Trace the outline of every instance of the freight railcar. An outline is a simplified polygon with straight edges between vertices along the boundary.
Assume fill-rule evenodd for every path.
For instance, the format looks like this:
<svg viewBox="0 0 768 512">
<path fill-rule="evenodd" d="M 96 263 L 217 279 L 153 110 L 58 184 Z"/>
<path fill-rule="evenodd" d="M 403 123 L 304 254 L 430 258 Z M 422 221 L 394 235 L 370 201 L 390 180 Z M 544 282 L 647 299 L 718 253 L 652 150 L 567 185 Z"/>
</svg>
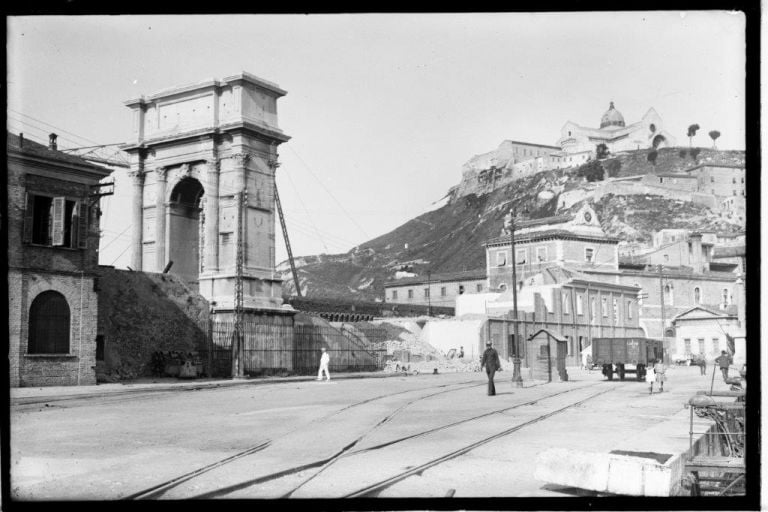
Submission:
<svg viewBox="0 0 768 512">
<path fill-rule="evenodd" d="M 602 373 L 611 381 L 615 372 L 620 380 L 624 380 L 626 374 L 635 374 L 636 380 L 641 381 L 645 378 L 646 368 L 656 360 L 663 360 L 663 342 L 659 340 L 646 338 L 592 338 L 592 353 L 593 363 L 602 366 Z"/>
</svg>

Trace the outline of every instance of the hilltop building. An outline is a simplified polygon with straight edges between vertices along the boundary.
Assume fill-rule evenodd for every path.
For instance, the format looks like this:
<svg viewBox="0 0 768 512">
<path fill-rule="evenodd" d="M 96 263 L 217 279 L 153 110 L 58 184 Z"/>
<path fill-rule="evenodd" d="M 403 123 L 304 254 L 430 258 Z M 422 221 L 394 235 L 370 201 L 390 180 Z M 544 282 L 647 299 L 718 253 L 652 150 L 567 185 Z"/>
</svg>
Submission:
<svg viewBox="0 0 768 512">
<path fill-rule="evenodd" d="M 675 145 L 675 140 L 663 127 L 662 117 L 651 107 L 640 120 L 627 126 L 623 116 L 614 106 L 611 101 L 609 108 L 602 116 L 599 128 L 584 127 L 568 120 L 561 129 L 561 136 L 558 143 L 563 152 L 570 153 L 579 153 L 585 151 L 594 151 L 597 145 L 605 144 L 610 152 L 614 153 L 622 151 L 651 148 L 670 147 Z"/>
<path fill-rule="evenodd" d="M 57 150 L 57 135 L 51 133 L 48 147 L 19 136 L 7 134 L 8 231 L 9 343 L 10 386 L 92 385 L 96 383 L 95 364 L 103 353 L 103 346 L 97 338 L 98 287 L 97 276 L 99 233 L 98 183 L 109 174 L 110 170 Z"/>
<path fill-rule="evenodd" d="M 663 127 L 663 120 L 652 107 L 637 123 L 626 125 L 622 115 L 611 102 L 609 109 L 602 116 L 599 128 L 584 127 L 568 120 L 562 128 L 560 137 L 556 146 L 509 140 L 503 141 L 497 149 L 473 157 L 462 166 L 462 182 L 451 190 L 453 197 L 459 197 L 473 193 L 480 194 L 487 193 L 504 184 L 534 175 L 543 171 L 580 166 L 595 157 L 597 146 L 604 143 L 611 153 L 630 150 L 675 146 L 675 140 Z"/>
</svg>

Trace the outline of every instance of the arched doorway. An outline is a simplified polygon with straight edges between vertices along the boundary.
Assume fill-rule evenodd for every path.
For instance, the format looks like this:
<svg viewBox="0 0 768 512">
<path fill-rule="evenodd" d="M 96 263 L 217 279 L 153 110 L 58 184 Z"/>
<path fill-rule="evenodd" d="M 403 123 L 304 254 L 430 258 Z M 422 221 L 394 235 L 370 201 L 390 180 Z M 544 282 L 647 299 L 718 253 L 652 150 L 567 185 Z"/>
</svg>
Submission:
<svg viewBox="0 0 768 512">
<path fill-rule="evenodd" d="M 663 135 L 656 135 L 653 139 L 652 144 L 654 149 L 658 148 L 667 141 Z"/>
<path fill-rule="evenodd" d="M 200 224 L 201 200 L 203 196 L 203 187 L 197 179 L 187 177 L 180 180 L 172 190 L 167 211 L 168 233 L 168 242 L 166 246 L 168 251 L 168 259 L 173 262 L 171 271 L 184 279 L 196 291 L 200 269 Z"/>
<path fill-rule="evenodd" d="M 70 318 L 70 309 L 64 296 L 56 291 L 45 291 L 38 295 L 32 302 L 29 313 L 28 354 L 69 354 Z"/>
</svg>

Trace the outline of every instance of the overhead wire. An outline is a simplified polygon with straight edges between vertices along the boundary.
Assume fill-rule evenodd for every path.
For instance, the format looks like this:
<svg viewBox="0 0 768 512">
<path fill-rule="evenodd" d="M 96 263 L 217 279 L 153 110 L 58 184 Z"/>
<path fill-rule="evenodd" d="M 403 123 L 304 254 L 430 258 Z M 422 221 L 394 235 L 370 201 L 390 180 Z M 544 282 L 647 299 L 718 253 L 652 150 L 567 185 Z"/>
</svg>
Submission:
<svg viewBox="0 0 768 512">
<path fill-rule="evenodd" d="M 328 189 L 325 185 L 315 174 L 304 160 L 293 147 L 291 144 L 287 143 L 286 144 L 289 148 L 314 178 L 328 194 L 337 204 L 340 208 L 350 220 L 360 231 L 365 237 L 369 239 L 370 237 L 367 233 L 357 222 L 346 210 L 338 200 Z"/>
</svg>

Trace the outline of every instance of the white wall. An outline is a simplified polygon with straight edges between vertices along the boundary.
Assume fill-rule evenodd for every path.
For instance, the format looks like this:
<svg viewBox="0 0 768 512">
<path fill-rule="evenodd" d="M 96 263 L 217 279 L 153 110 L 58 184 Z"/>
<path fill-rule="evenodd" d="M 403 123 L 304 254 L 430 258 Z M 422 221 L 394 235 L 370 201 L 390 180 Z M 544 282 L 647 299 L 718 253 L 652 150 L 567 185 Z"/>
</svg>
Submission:
<svg viewBox="0 0 768 512">
<path fill-rule="evenodd" d="M 445 354 L 451 349 L 457 349 L 464 346 L 464 358 L 477 358 L 481 357 L 482 331 L 486 319 L 478 319 L 461 320 L 457 319 L 439 320 L 431 319 L 424 327 L 421 334 L 421 340 L 431 345 Z"/>
</svg>

